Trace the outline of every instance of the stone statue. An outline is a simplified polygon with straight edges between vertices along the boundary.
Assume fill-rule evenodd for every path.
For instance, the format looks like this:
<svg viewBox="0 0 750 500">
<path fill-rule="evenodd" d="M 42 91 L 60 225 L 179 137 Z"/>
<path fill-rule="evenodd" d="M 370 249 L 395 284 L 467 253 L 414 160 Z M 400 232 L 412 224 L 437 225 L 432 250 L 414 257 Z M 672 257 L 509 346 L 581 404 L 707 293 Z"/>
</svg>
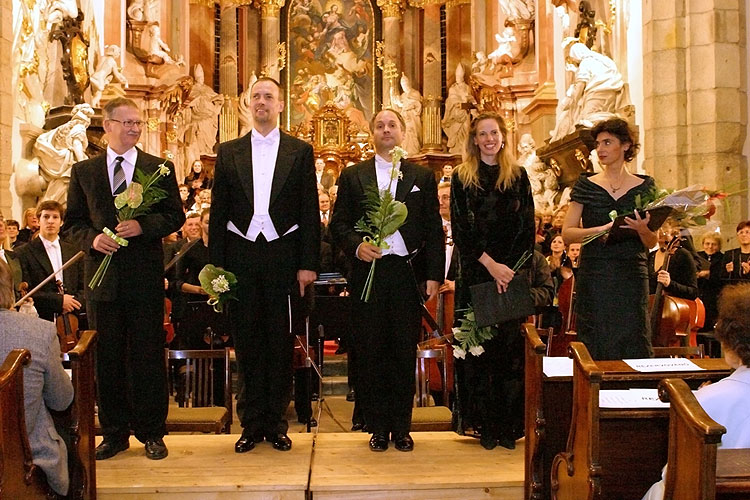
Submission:
<svg viewBox="0 0 750 500">
<path fill-rule="evenodd" d="M 624 84 L 623 79 L 612 59 L 591 50 L 583 43 L 577 42 L 571 44 L 569 40 L 565 40 L 564 46 L 569 45 L 569 52 L 566 59 L 569 64 L 568 70 L 575 71 L 575 80 L 566 93 L 566 97 L 562 102 L 555 129 L 552 133 L 551 143 L 556 141 L 575 131 L 576 124 L 589 122 L 595 115 L 603 113 L 614 113 L 624 105 L 627 98 L 623 93 Z"/>
<path fill-rule="evenodd" d="M 504 28 L 502 35 L 498 34 L 495 34 L 495 38 L 498 43 L 496 50 L 489 54 L 488 58 L 495 64 L 507 65 L 512 64 L 512 42 L 516 42 L 515 31 L 512 25 Z"/>
<path fill-rule="evenodd" d="M 194 68 L 194 76 L 195 82 L 185 103 L 186 107 L 184 114 L 187 125 L 185 130 L 184 143 L 186 147 L 186 165 L 192 165 L 193 161 L 200 159 L 200 154 L 212 154 L 217 140 L 218 120 L 224 100 L 223 96 L 216 93 L 204 83 L 204 73 L 201 65 L 197 64 Z"/>
<path fill-rule="evenodd" d="M 160 37 L 160 29 L 158 25 L 153 25 L 148 29 L 151 36 L 148 52 L 149 57 L 154 57 L 162 59 L 164 64 L 175 64 L 180 65 L 184 64 L 182 57 L 175 61 L 170 54 L 171 51 L 169 47 Z"/>
<path fill-rule="evenodd" d="M 246 89 L 240 94 L 238 101 L 238 116 L 240 128 L 239 132 L 239 136 L 243 136 L 251 130 L 253 126 L 253 120 L 251 106 L 251 91 L 252 87 L 258 78 L 254 72 L 252 72 Z"/>
<path fill-rule="evenodd" d="M 145 13 L 144 0 L 131 0 L 130 4 L 127 9 L 127 15 L 129 19 L 136 21 L 145 21 Z"/>
<path fill-rule="evenodd" d="M 534 18 L 535 7 L 533 0 L 498 0 L 500 8 L 504 13 L 507 21 L 526 20 L 530 20 Z"/>
<path fill-rule="evenodd" d="M 120 57 L 121 51 L 118 45 L 109 45 L 105 47 L 105 54 L 99 63 L 95 71 L 90 77 L 90 81 L 92 93 L 92 98 L 91 105 L 98 108 L 104 89 L 113 81 L 121 83 L 126 88 L 128 88 L 128 82 L 126 78 L 119 69 L 117 59 Z"/>
<path fill-rule="evenodd" d="M 456 67 L 455 74 L 456 79 L 449 89 L 445 104 L 445 115 L 441 123 L 444 131 L 447 137 L 447 146 L 450 153 L 457 154 L 461 154 L 464 161 L 467 157 L 466 144 L 469 135 L 470 121 L 471 117 L 466 105 L 474 101 L 471 95 L 470 89 L 464 80 L 464 69 L 460 62 Z"/>
<path fill-rule="evenodd" d="M 421 149 L 422 133 L 421 113 L 422 109 L 422 97 L 418 90 L 411 87 L 409 79 L 403 72 L 400 81 L 401 87 L 403 91 L 400 96 L 393 95 L 391 100 L 406 122 L 406 128 L 402 145 L 409 155 L 418 155 Z"/>
<path fill-rule="evenodd" d="M 65 205 L 72 164 L 88 158 L 85 151 L 88 146 L 87 131 L 94 113 L 93 109 L 87 102 L 75 106 L 72 110 L 72 119 L 54 129 L 43 133 L 37 138 L 32 151 L 39 161 L 40 174 L 47 183 L 47 188 L 43 198 L 57 201 Z"/>
<path fill-rule="evenodd" d="M 538 157 L 535 150 L 536 147 L 535 142 L 531 135 L 527 133 L 522 135 L 517 146 L 518 156 L 518 162 L 526 169 L 530 183 L 536 209 L 541 210 L 550 209 L 554 208 L 554 199 L 557 194 L 558 184 L 557 178 L 553 171 L 544 164 Z"/>
<path fill-rule="evenodd" d="M 494 65 L 488 58 L 486 54 L 482 51 L 477 51 L 475 54 L 475 61 L 471 67 L 471 74 L 478 74 L 491 73 L 494 69 Z"/>
<path fill-rule="evenodd" d="M 78 15 L 78 8 L 76 0 L 55 0 L 50 2 L 48 7 L 46 19 L 46 30 L 50 31 L 54 25 L 62 23 L 63 19 L 68 18 L 75 19 Z"/>
</svg>

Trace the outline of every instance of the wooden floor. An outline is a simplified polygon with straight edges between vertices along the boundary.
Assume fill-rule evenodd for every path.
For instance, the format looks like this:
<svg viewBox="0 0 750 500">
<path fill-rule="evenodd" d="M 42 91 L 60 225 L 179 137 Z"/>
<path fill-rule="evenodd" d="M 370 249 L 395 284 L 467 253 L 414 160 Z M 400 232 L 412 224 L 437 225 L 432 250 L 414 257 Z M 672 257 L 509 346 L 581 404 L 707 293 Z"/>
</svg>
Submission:
<svg viewBox="0 0 750 500">
<path fill-rule="evenodd" d="M 523 496 L 523 441 L 512 451 L 499 447 L 491 451 L 483 450 L 476 439 L 459 436 L 452 432 L 412 433 L 416 449 L 410 453 L 400 452 L 391 447 L 385 453 L 372 453 L 367 446 L 369 435 L 361 433 L 290 434 L 294 444 L 290 453 L 274 451 L 268 443 L 259 444 L 253 451 L 240 455 L 233 453 L 233 445 L 239 435 L 170 435 L 165 437 L 170 456 L 160 461 L 146 460 L 142 445 L 131 437 L 131 448 L 111 459 L 97 462 L 97 492 L 99 500 L 118 499 L 166 499 L 170 500 L 215 499 L 345 499 L 349 500 L 372 499 L 497 499 L 520 500 Z"/>
</svg>

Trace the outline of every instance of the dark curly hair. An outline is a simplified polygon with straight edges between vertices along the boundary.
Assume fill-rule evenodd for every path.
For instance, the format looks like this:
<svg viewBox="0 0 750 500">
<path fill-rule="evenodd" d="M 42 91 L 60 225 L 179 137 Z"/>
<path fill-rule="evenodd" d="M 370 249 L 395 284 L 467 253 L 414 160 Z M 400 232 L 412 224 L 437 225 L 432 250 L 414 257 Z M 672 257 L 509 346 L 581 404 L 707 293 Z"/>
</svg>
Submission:
<svg viewBox="0 0 750 500">
<path fill-rule="evenodd" d="M 725 287 L 720 296 L 718 307 L 718 320 L 715 330 L 715 336 L 725 347 L 735 351 L 744 366 L 750 366 L 750 283 L 744 283 Z"/>
<path fill-rule="evenodd" d="M 640 145 L 637 141 L 637 133 L 630 127 L 626 121 L 620 118 L 611 118 L 597 123 L 591 130 L 592 137 L 595 139 L 600 133 L 605 132 L 612 134 L 619 139 L 622 144 L 628 143 L 632 146 L 628 150 L 624 152 L 624 160 L 629 163 L 639 153 Z"/>
</svg>

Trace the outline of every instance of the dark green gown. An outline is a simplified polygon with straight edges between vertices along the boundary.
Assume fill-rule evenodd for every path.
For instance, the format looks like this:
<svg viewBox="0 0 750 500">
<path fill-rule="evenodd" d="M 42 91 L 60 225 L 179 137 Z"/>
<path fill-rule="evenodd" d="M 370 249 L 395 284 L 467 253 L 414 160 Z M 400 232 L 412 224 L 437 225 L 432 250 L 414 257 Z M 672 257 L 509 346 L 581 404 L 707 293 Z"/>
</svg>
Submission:
<svg viewBox="0 0 750 500">
<path fill-rule="evenodd" d="M 500 191 L 495 188 L 499 167 L 479 163 L 480 190 L 463 186 L 457 174 L 452 177 L 451 223 L 453 239 L 460 256 L 456 288 L 456 311 L 466 308 L 470 302 L 469 286 L 493 280 L 492 276 L 477 259 L 485 252 L 495 260 L 512 268 L 526 250 L 533 252 L 535 238 L 534 217 L 534 205 L 529 181 L 524 169 L 509 189 Z M 482 439 L 499 439 L 500 443 L 507 446 L 523 435 L 523 353 L 524 341 L 520 328 L 520 319 L 496 325 L 499 334 L 483 344 L 485 351 L 480 357 L 467 353 L 465 360 L 457 359 L 455 365 L 456 395 L 457 404 L 454 413 L 456 430 L 460 433 L 470 427 L 476 431 L 481 429 Z M 525 267 L 530 267 L 530 258 Z"/>
<path fill-rule="evenodd" d="M 576 322 L 578 339 L 585 344 L 594 360 L 603 360 L 652 357 L 650 328 L 648 317 L 648 251 L 638 237 L 617 243 L 607 244 L 600 238 L 582 247 L 576 282 Z M 650 176 L 638 175 L 645 181 L 628 191 L 616 200 L 603 188 L 590 180 L 591 173 L 581 174 L 571 193 L 571 200 L 583 205 L 582 224 L 584 228 L 604 225 L 610 222 L 609 211 L 616 210 L 618 214 L 632 213 L 635 208 L 635 197 L 649 191 L 655 182 Z"/>
</svg>

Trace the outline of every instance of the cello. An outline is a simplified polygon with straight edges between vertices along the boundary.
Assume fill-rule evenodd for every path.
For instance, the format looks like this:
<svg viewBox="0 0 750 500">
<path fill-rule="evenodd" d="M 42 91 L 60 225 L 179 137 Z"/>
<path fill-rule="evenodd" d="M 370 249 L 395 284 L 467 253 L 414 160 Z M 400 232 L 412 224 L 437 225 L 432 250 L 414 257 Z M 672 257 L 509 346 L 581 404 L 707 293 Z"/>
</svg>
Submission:
<svg viewBox="0 0 750 500">
<path fill-rule="evenodd" d="M 691 314 L 691 301 L 669 295 L 665 292 L 663 283 L 658 282 L 655 293 L 649 297 L 650 301 L 650 323 L 653 346 L 664 347 L 677 346 L 682 343 L 681 339 L 689 336 L 693 325 L 693 314 Z M 667 246 L 664 262 L 657 272 L 668 269 L 671 258 L 681 246 L 681 240 L 679 236 L 674 236 Z"/>
<path fill-rule="evenodd" d="M 562 319 L 559 327 L 554 328 L 553 332 L 548 341 L 548 346 L 547 355 L 552 356 L 563 357 L 567 356 L 568 346 L 577 339 L 576 324 L 575 301 L 576 297 L 575 288 L 575 274 L 572 270 L 578 265 L 566 257 L 561 267 L 565 267 L 566 262 L 570 262 L 571 276 L 563 281 L 557 291 L 558 310 Z"/>
</svg>

